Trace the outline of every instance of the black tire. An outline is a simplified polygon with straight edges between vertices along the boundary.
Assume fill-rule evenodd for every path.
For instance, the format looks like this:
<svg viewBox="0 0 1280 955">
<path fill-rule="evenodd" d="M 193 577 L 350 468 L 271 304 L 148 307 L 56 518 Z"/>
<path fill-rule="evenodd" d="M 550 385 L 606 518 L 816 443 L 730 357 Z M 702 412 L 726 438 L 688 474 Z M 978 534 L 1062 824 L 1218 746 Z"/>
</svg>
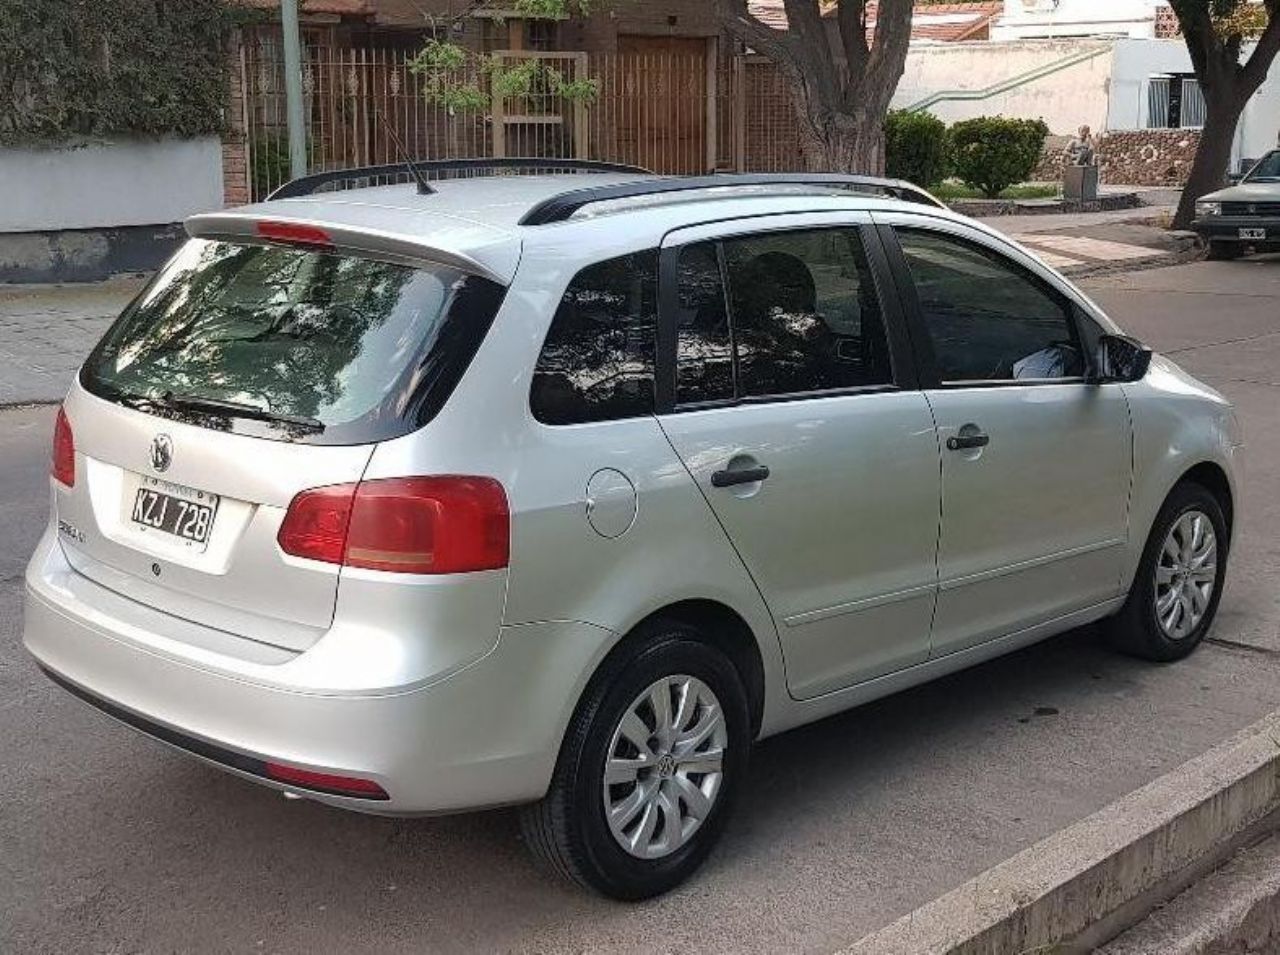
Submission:
<svg viewBox="0 0 1280 955">
<path fill-rule="evenodd" d="M 751 729 L 746 693 L 736 667 L 724 654 L 701 639 L 697 631 L 681 622 L 665 621 L 646 626 L 612 656 L 590 684 L 569 725 L 547 796 L 540 802 L 521 808 L 521 829 L 534 858 L 553 873 L 617 900 L 638 900 L 664 893 L 688 878 L 703 862 L 723 830 L 748 762 Z M 684 845 L 660 859 L 642 859 L 627 853 L 613 836 L 605 816 L 603 770 L 616 725 L 638 696 L 663 676 L 694 676 L 709 687 L 720 704 L 728 735 L 721 786 L 708 814 Z"/>
<path fill-rule="evenodd" d="M 1240 243 L 1215 240 L 1209 240 L 1208 245 L 1207 259 L 1211 261 L 1222 261 L 1239 259 L 1244 253 L 1244 248 Z"/>
<path fill-rule="evenodd" d="M 1227 569 L 1229 537 L 1221 503 L 1213 493 L 1197 483 L 1184 480 L 1171 491 L 1155 520 L 1126 602 L 1122 609 L 1106 622 L 1107 635 L 1115 647 L 1126 654 L 1152 661 L 1167 662 L 1182 659 L 1195 650 L 1212 625 L 1218 607 Z M 1176 640 L 1165 634 L 1158 619 L 1155 606 L 1156 566 L 1165 541 L 1176 522 L 1190 510 L 1198 510 L 1207 516 L 1211 522 L 1217 543 L 1216 578 L 1204 616 L 1186 636 Z"/>
</svg>

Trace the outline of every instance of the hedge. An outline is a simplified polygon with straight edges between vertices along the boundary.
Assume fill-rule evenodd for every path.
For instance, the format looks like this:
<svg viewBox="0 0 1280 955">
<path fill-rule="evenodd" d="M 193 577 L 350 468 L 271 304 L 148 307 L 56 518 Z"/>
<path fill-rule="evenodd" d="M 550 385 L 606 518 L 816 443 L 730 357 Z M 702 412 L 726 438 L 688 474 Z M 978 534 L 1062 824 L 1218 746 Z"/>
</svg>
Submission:
<svg viewBox="0 0 1280 955">
<path fill-rule="evenodd" d="M 927 187 L 945 179 L 947 174 L 948 131 L 942 120 L 926 112 L 890 111 L 885 119 L 886 172 L 889 176 Z"/>
<path fill-rule="evenodd" d="M 227 94 L 228 66 L 222 42 L 229 27 L 246 17 L 218 0 L 0 0 L 0 145 L 36 145 L 118 135 L 191 137 L 220 131 Z"/>
<path fill-rule="evenodd" d="M 979 190 L 989 198 L 995 198 L 1008 186 L 1027 180 L 1035 169 L 1041 155 L 1048 128 L 1042 120 L 1015 119 L 997 116 L 976 118 L 955 122 L 950 130 L 954 174 L 968 185 Z"/>
</svg>

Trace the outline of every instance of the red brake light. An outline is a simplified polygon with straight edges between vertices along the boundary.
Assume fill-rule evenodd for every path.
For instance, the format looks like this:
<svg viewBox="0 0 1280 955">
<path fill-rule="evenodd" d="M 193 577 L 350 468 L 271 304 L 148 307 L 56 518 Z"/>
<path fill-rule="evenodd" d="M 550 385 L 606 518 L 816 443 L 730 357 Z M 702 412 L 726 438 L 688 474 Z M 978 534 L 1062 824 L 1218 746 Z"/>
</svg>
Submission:
<svg viewBox="0 0 1280 955">
<path fill-rule="evenodd" d="M 293 501 L 277 535 L 282 550 L 292 555 L 368 569 L 421 574 L 447 574 L 503 568 L 508 565 L 510 525 L 506 496 L 501 484 L 490 477 L 434 476 L 374 480 L 301 492 Z"/>
<path fill-rule="evenodd" d="M 332 240 L 328 232 L 321 228 L 301 223 L 277 221 L 259 221 L 256 225 L 257 236 L 270 240 L 305 244 L 331 246 Z"/>
<path fill-rule="evenodd" d="M 355 777 L 350 777 L 301 769 L 274 762 L 265 762 L 265 771 L 268 778 L 281 782 L 293 784 L 303 788 L 359 797 L 384 800 L 389 798 L 384 789 L 374 781 Z"/>
<path fill-rule="evenodd" d="M 53 437 L 51 473 L 56 480 L 68 487 L 75 487 L 75 453 L 73 433 L 64 409 L 60 407 L 57 415 Z"/>
<path fill-rule="evenodd" d="M 285 552 L 292 555 L 332 563 L 342 563 L 345 550 L 353 499 L 357 488 L 356 484 L 344 484 L 304 491 L 295 496 L 278 532 L 278 543 Z"/>
</svg>

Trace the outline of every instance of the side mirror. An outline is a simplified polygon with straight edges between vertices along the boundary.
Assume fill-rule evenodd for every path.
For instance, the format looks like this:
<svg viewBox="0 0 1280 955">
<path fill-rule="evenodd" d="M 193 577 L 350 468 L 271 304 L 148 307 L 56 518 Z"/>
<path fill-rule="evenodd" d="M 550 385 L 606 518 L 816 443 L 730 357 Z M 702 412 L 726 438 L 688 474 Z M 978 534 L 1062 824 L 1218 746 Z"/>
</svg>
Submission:
<svg viewBox="0 0 1280 955">
<path fill-rule="evenodd" d="M 1102 334 L 1099 339 L 1094 365 L 1089 380 L 1096 384 L 1119 382 L 1135 382 L 1144 378 L 1150 366 L 1152 350 L 1131 337 L 1117 334 Z"/>
</svg>

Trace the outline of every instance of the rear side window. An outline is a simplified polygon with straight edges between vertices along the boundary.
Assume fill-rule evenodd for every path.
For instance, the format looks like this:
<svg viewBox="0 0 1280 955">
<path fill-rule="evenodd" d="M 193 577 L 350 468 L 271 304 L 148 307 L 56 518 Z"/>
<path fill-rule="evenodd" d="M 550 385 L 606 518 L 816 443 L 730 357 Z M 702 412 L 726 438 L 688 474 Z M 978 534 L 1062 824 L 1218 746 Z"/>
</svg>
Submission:
<svg viewBox="0 0 1280 955">
<path fill-rule="evenodd" d="M 447 266 L 390 263 L 335 251 L 191 240 L 112 327 L 85 364 L 80 377 L 85 388 L 100 397 L 214 428 L 319 444 L 369 443 L 405 434 L 420 426 L 442 407 L 486 334 L 505 293 L 500 285 Z"/>
<path fill-rule="evenodd" d="M 775 232 L 685 246 L 679 253 L 676 401 L 681 404 L 823 392 L 892 384 L 893 378 L 884 321 L 870 268 L 858 231 L 850 227 Z"/>
<path fill-rule="evenodd" d="M 856 229 L 827 229 L 775 233 L 730 240 L 723 243 L 731 297 L 740 394 L 754 397 L 834 390 L 890 384 L 892 377 L 883 319 L 866 255 Z"/>
<path fill-rule="evenodd" d="M 596 263 L 580 271 L 569 284 L 556 311 L 534 372 L 530 401 L 534 417 L 547 424 L 561 425 L 650 415 L 654 408 L 655 333 L 657 316 L 657 251 L 649 250 Z"/>
<path fill-rule="evenodd" d="M 993 251 L 951 237 L 921 230 L 897 229 L 899 240 L 908 263 L 920 308 L 931 341 L 939 375 L 943 382 L 968 382 L 1076 378 L 1084 373 L 1083 355 L 1072 322 L 1070 304 L 1047 289 L 1016 265 Z"/>
</svg>

